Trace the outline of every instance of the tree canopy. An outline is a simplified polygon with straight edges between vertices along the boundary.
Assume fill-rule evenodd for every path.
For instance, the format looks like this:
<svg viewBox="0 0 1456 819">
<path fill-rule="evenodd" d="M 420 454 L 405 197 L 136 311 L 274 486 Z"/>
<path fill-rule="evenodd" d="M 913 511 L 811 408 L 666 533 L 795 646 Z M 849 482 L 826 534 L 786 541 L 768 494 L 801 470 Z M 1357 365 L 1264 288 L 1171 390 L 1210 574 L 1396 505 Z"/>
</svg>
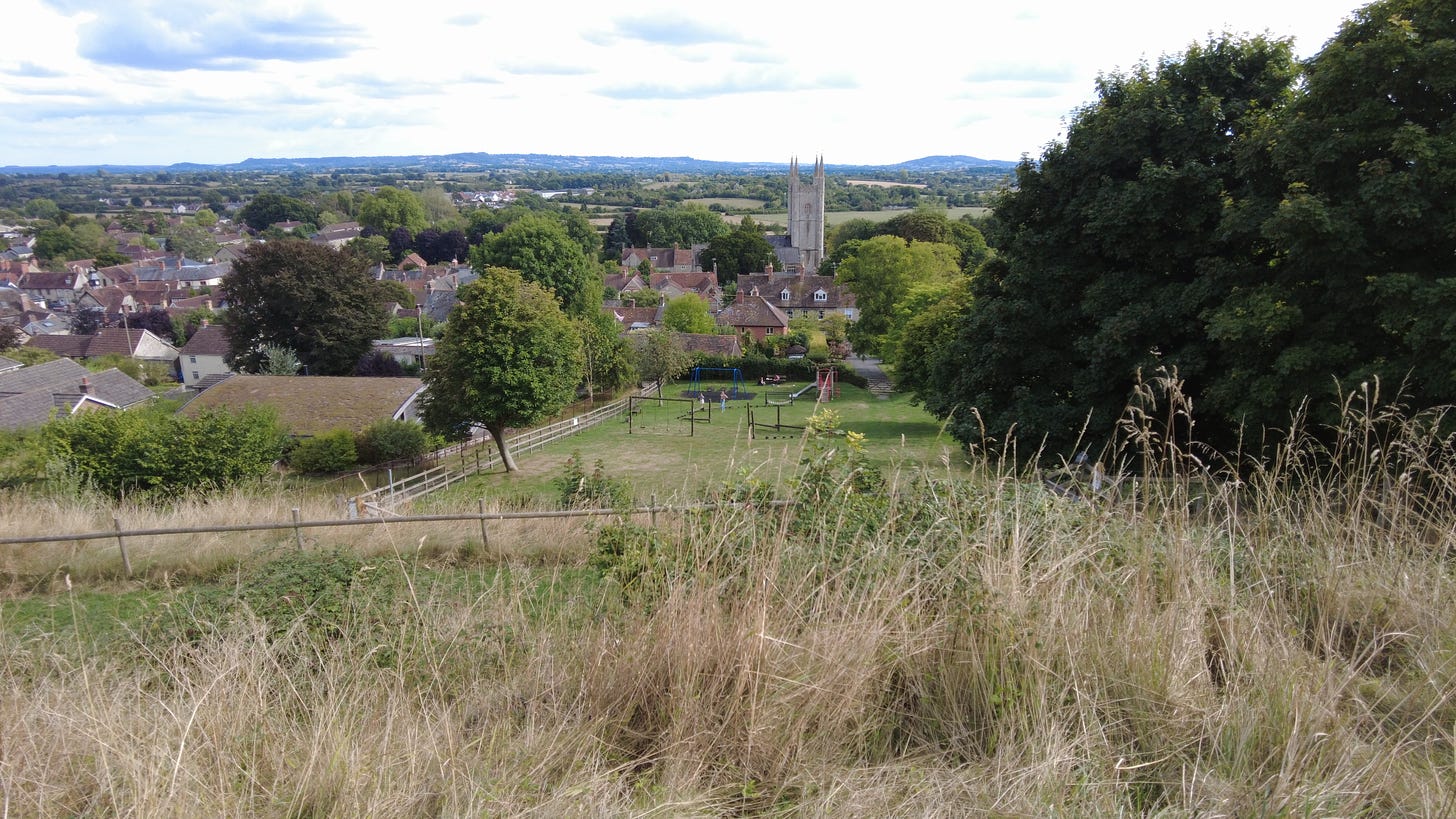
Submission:
<svg viewBox="0 0 1456 819">
<path fill-rule="evenodd" d="M 221 317 L 230 339 L 229 361 L 243 371 L 257 371 L 266 364 L 262 351 L 269 344 L 292 349 L 309 375 L 351 375 L 357 361 L 387 329 L 387 317 L 380 303 L 380 292 L 364 260 L 324 245 L 295 241 L 261 243 L 250 246 L 222 282 L 230 304 Z"/>
<path fill-rule="evenodd" d="M 664 327 L 673 331 L 698 334 L 715 332 L 716 324 L 710 312 L 707 302 L 695 293 L 685 293 L 670 300 L 663 309 L 661 321 Z"/>
<path fill-rule="evenodd" d="M 849 338 L 858 353 L 879 354 L 894 325 L 896 304 L 908 294 L 912 286 L 937 282 L 948 283 L 959 274 L 958 251 L 953 246 L 940 243 L 913 241 L 908 243 L 896 235 L 882 235 L 860 242 L 854 255 L 841 262 L 836 279 L 855 294 L 859 318 L 849 329 Z"/>
<path fill-rule="evenodd" d="M 317 209 L 301 200 L 278 193 L 266 192 L 257 195 L 237 212 L 237 219 L 255 231 L 261 231 L 273 224 L 286 221 L 296 221 L 312 225 L 317 225 L 319 214 Z"/>
<path fill-rule="evenodd" d="M 377 191 L 364 197 L 363 201 L 358 204 L 356 218 L 360 225 L 386 237 L 398 228 L 405 228 L 413 236 L 428 227 L 429 222 L 423 202 L 414 192 L 389 186 L 381 186 Z"/>
<path fill-rule="evenodd" d="M 760 273 L 776 259 L 773 248 L 765 237 L 761 228 L 751 217 L 745 216 L 738 226 L 730 232 L 726 232 L 709 241 L 708 246 L 700 254 L 702 269 L 706 271 L 716 271 L 720 284 L 733 280 L 737 275 Z"/>
<path fill-rule="evenodd" d="M 656 247 L 688 247 L 707 242 L 730 231 L 721 215 L 696 204 L 684 204 L 638 211 L 626 227 L 633 246 Z"/>
<path fill-rule="evenodd" d="M 554 293 L 561 306 L 569 313 L 580 316 L 599 309 L 601 302 L 601 281 L 596 271 L 596 264 L 584 253 L 580 244 L 572 238 L 558 220 L 544 214 L 529 214 L 511 223 L 500 233 L 490 237 L 471 254 L 476 267 L 508 267 L 519 271 L 526 280 L 536 283 Z"/>
<path fill-rule="evenodd" d="M 458 300 L 423 377 L 427 385 L 422 416 L 427 429 L 455 438 L 467 433 L 471 425 L 483 426 L 493 436 L 508 472 L 517 470 L 507 441 L 507 429 L 533 425 L 556 413 L 573 398 L 583 372 L 583 342 L 571 320 L 561 310 L 552 293 L 510 268 L 490 267 L 458 290 Z"/>
<path fill-rule="evenodd" d="M 1192 45 L 1185 53 L 1098 79 L 1096 101 L 1075 113 L 1064 141 L 1017 168 L 1017 187 L 996 203 L 996 256 L 985 262 L 966 293 L 922 314 L 903 337 L 929 356 L 916 370 L 916 395 L 966 443 L 1000 441 L 1008 434 L 1064 453 L 1076 441 L 1094 448 L 1109 436 L 1140 385 L 1166 373 L 1196 403 L 1198 439 L 1226 450 L 1288 431 L 1295 411 L 1307 406 L 1317 426 L 1337 414 L 1340 393 L 1379 378 L 1409 406 L 1420 407 L 1456 401 L 1456 277 L 1449 261 L 1456 253 L 1452 191 L 1456 178 L 1456 62 L 1456 18 L 1437 0 L 1383 0 L 1359 10 L 1317 56 L 1298 66 L 1286 40 L 1224 36 Z"/>
</svg>

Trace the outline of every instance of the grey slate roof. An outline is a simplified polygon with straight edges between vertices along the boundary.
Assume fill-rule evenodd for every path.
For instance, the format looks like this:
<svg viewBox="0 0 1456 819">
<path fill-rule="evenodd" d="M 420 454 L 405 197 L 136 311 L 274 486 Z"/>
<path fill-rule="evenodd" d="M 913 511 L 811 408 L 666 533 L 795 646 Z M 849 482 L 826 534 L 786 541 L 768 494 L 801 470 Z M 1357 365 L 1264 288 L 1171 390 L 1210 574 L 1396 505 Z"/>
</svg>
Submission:
<svg viewBox="0 0 1456 819">
<path fill-rule="evenodd" d="M 152 391 L 115 368 L 94 374 L 70 359 L 58 359 L 14 370 L 0 373 L 0 428 L 15 429 L 44 424 L 58 408 L 63 415 L 82 400 L 81 384 L 84 378 L 88 386 L 89 395 L 101 402 L 124 409 L 153 399 Z"/>
</svg>

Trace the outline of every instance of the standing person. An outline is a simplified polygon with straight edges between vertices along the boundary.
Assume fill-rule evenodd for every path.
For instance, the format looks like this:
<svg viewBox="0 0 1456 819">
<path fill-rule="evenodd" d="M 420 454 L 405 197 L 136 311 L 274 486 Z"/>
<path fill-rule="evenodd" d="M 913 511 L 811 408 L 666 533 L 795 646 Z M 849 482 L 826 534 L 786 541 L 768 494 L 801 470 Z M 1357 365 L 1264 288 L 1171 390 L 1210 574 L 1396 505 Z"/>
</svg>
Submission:
<svg viewBox="0 0 1456 819">
<path fill-rule="evenodd" d="M 727 401 L 728 395 L 726 390 L 720 390 L 720 410 L 726 410 L 727 406 Z"/>
</svg>

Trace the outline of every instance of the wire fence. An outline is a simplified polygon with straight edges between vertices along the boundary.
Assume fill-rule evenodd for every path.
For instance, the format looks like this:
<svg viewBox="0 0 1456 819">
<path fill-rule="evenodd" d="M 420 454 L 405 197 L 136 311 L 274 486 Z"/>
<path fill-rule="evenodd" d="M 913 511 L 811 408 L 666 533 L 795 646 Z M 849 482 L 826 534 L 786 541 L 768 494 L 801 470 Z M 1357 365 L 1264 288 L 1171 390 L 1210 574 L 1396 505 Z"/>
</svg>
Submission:
<svg viewBox="0 0 1456 819">
<path fill-rule="evenodd" d="M 122 560 L 125 575 L 131 578 L 133 571 L 127 541 L 161 536 L 281 531 L 293 530 L 296 547 L 302 551 L 305 547 L 304 529 L 364 526 L 391 526 L 397 524 L 437 522 L 478 522 L 483 547 L 490 549 L 489 522 L 494 521 L 620 516 L 629 517 L 646 515 L 650 526 L 656 528 L 659 514 L 716 511 L 746 507 L 740 503 L 658 504 L 654 495 L 648 505 L 619 509 L 602 508 L 529 511 L 487 511 L 485 499 L 479 499 L 479 512 L 397 516 L 385 517 L 302 520 L 299 508 L 293 508 L 291 521 L 280 522 L 179 527 L 158 527 L 127 530 L 119 517 L 113 516 L 114 528 L 110 530 L 0 538 L 0 546 L 13 545 L 115 540 Z M 792 501 L 777 500 L 753 505 L 759 508 L 787 507 Z"/>
</svg>

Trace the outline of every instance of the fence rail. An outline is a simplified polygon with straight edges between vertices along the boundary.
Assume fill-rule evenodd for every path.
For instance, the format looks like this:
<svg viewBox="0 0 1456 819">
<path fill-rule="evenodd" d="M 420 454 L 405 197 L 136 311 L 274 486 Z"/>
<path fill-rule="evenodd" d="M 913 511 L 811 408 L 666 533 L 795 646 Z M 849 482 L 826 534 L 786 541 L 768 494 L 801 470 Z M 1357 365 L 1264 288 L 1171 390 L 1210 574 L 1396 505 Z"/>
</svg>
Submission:
<svg viewBox="0 0 1456 819">
<path fill-rule="evenodd" d="M 491 469 L 502 464 L 498 450 L 483 451 L 493 440 L 488 436 L 469 440 L 434 453 L 431 457 L 444 463 L 353 497 L 349 501 L 350 515 L 363 517 L 396 516 L 399 507 L 432 492 L 438 491 L 479 472 Z M 524 453 L 568 437 L 626 412 L 632 400 L 656 393 L 656 386 L 650 386 L 633 395 L 610 403 L 580 415 L 518 433 L 509 440 L 512 453 Z M 458 456 L 458 465 L 453 461 Z"/>
<path fill-rule="evenodd" d="M 303 530 L 319 528 L 392 525 L 410 523 L 475 521 L 479 523 L 483 542 L 489 547 L 488 521 L 648 515 L 655 528 L 658 513 L 709 511 L 752 507 L 761 508 L 780 508 L 792 505 L 791 500 L 776 500 L 758 504 L 725 503 L 676 504 L 658 505 L 655 496 L 649 505 L 632 507 L 624 510 L 603 508 L 508 512 L 504 511 L 486 512 L 483 498 L 479 512 L 316 520 L 301 520 L 297 507 L 292 510 L 292 521 L 282 522 L 185 527 L 159 527 L 129 530 L 123 529 L 119 518 L 113 518 L 115 525 L 113 530 L 0 538 L 0 546 L 114 539 L 120 551 L 126 576 L 130 577 L 133 572 L 126 543 L 127 539 L 175 535 L 207 534 L 293 530 L 298 549 L 305 548 Z"/>
</svg>

